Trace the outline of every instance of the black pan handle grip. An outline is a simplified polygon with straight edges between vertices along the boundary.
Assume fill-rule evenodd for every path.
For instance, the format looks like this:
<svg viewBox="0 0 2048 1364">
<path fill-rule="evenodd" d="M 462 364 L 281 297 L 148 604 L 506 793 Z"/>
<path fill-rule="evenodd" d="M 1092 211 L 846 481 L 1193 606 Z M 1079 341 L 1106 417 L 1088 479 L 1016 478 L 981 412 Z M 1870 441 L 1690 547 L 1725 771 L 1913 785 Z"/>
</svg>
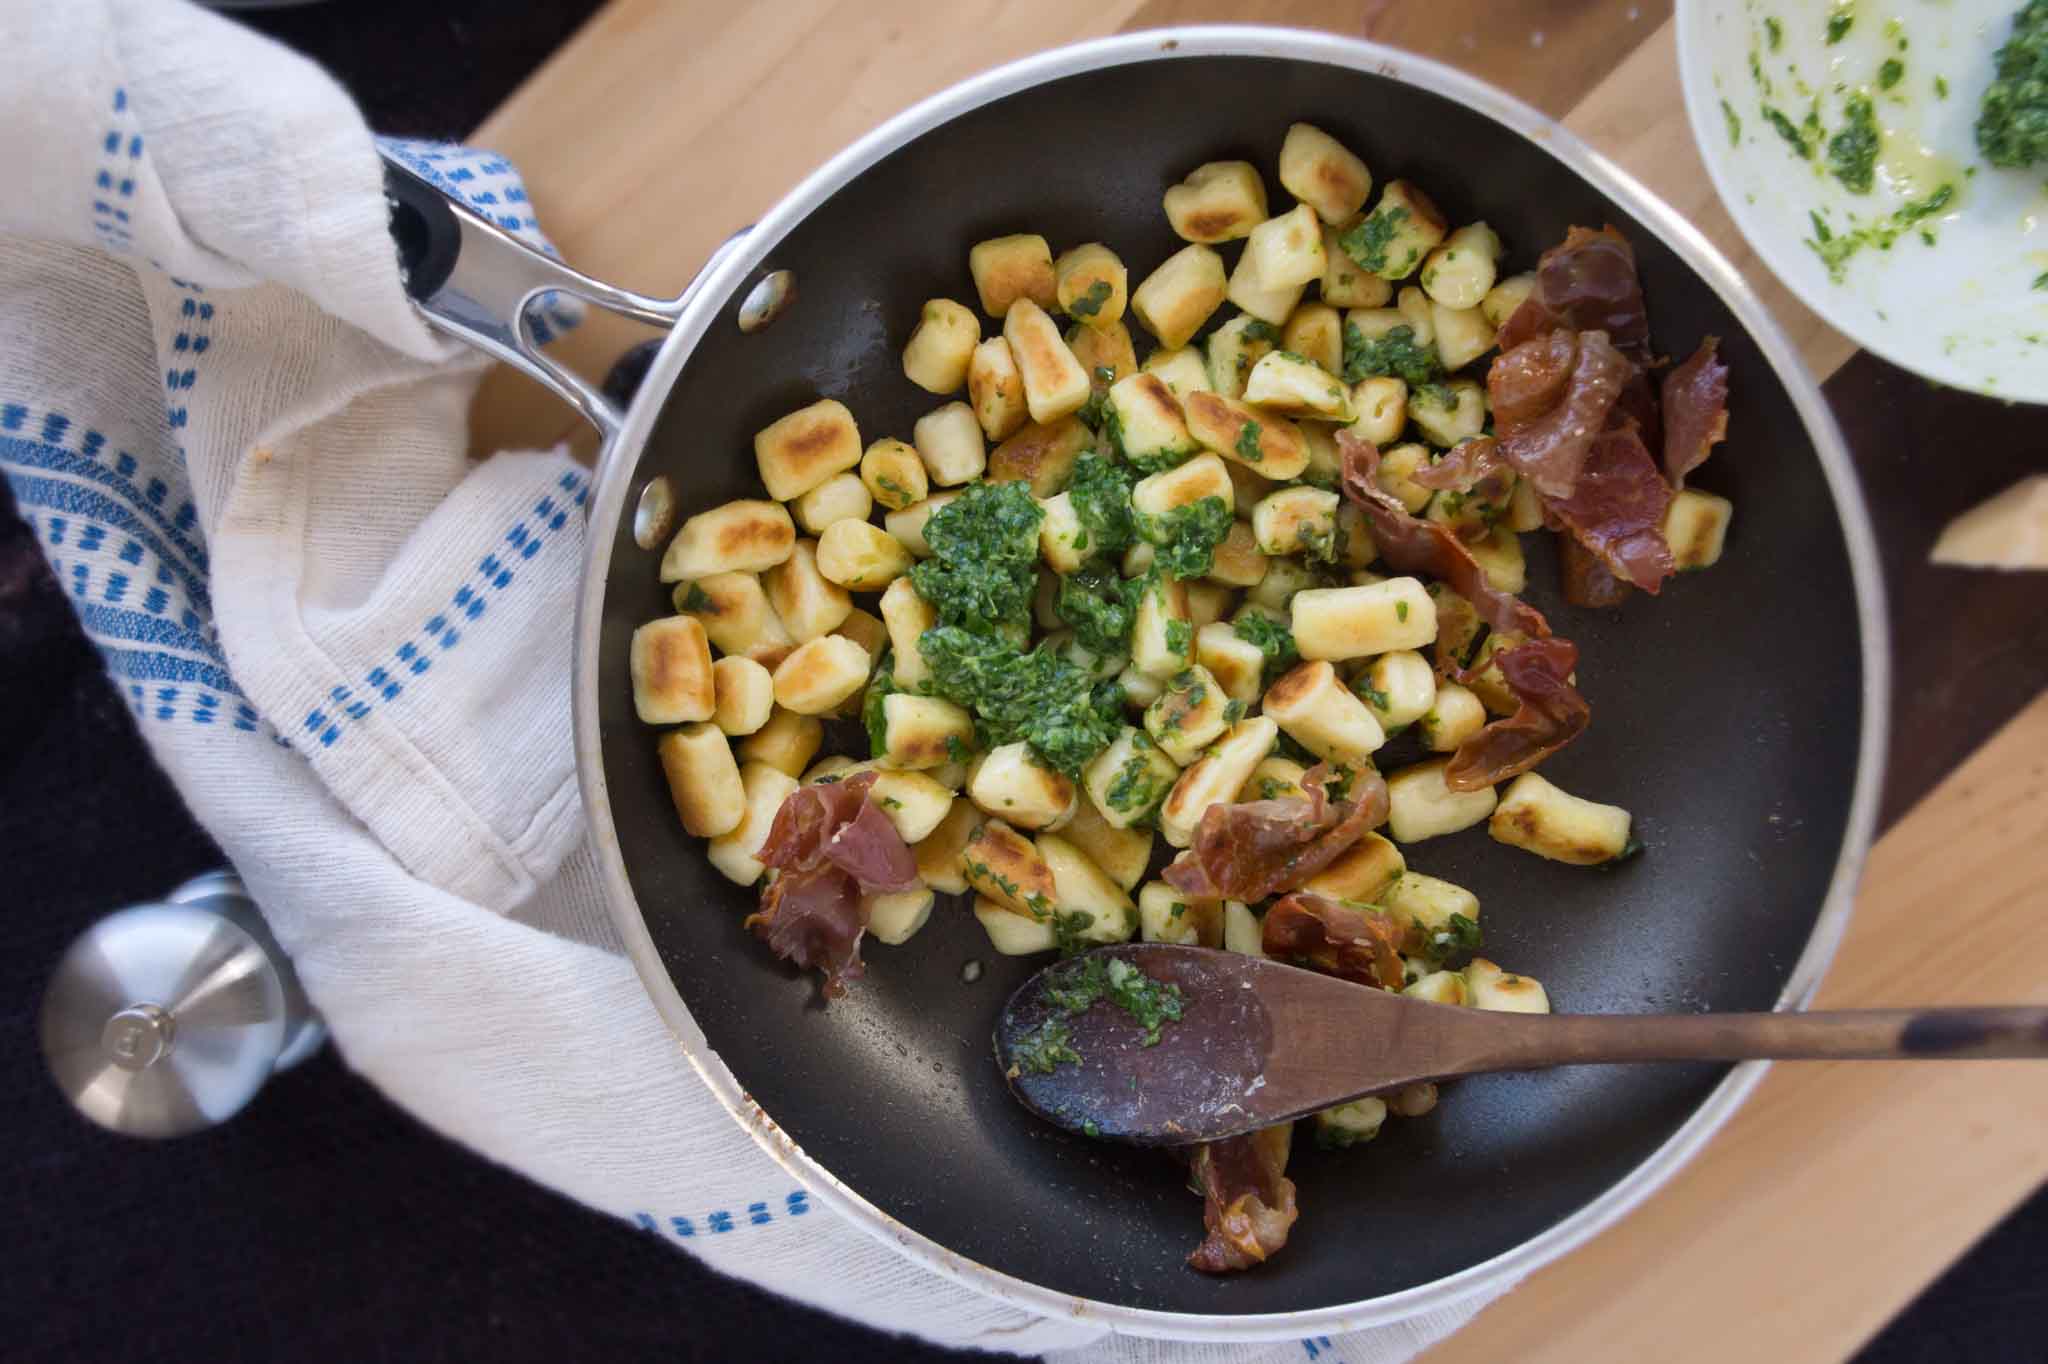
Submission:
<svg viewBox="0 0 2048 1364">
<path fill-rule="evenodd" d="M 440 290 L 454 270 L 461 247 L 461 234 L 447 195 L 387 156 L 384 163 L 385 191 L 389 213 L 389 226 L 398 252 L 402 281 L 409 296 L 417 302 L 430 298 Z"/>
</svg>

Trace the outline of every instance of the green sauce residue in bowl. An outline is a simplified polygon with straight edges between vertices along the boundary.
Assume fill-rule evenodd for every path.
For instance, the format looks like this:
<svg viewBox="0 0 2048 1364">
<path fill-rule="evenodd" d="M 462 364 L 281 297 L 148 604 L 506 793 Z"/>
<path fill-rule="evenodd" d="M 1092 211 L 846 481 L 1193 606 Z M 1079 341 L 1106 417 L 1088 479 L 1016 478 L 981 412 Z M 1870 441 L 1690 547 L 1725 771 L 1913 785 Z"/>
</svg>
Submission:
<svg viewBox="0 0 2048 1364">
<path fill-rule="evenodd" d="M 2030 0 L 2014 17 L 2010 35 L 1995 56 L 1995 79 L 1987 90 L 1975 130 L 1977 146 L 1991 165 L 2022 170 L 2048 158 L 2048 0 Z"/>
</svg>

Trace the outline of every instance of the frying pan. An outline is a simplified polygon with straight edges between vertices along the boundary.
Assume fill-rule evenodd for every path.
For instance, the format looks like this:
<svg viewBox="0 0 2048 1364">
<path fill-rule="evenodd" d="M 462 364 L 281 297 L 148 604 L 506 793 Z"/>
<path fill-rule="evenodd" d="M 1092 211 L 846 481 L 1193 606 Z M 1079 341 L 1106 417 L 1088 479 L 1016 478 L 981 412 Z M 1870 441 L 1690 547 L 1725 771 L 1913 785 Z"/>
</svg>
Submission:
<svg viewBox="0 0 2048 1364">
<path fill-rule="evenodd" d="M 1795 352 L 1730 265 L 1686 222 L 1542 115 L 1451 69 L 1362 42 L 1262 28 L 1198 28 L 1126 36 L 1062 49 L 980 76 L 898 116 L 829 162 L 717 255 L 681 299 L 651 299 L 587 279 L 394 173 L 394 219 L 414 296 L 438 323 L 539 375 L 604 432 L 576 630 L 575 733 L 586 810 L 617 926 L 658 1008 L 705 1082 L 775 1159 L 835 1210 L 934 1270 L 1038 1311 L 1088 1317 L 1136 1333 L 1240 1340 L 1339 1331 L 1399 1318 L 1510 1282 L 1621 1216 L 1697 1150 L 1761 1077 L 1761 1065 L 1572 1070 L 1461 1081 L 1426 1119 L 1392 1123 L 1370 1147 L 1327 1153 L 1296 1143 L 1301 1216 L 1286 1250 L 1255 1272 L 1214 1280 L 1184 1268 L 1201 1212 L 1171 1159 L 1061 1135 L 1009 1100 L 989 1054 L 999 1004 L 1041 960 L 998 957 L 962 904 L 945 902 L 906 946 L 867 946 L 867 976 L 831 1006 L 740 927 L 753 897 L 724 879 L 680 828 L 626 675 L 631 630 L 673 609 L 633 523 L 649 482 L 668 478 L 680 516 L 761 492 L 750 437 L 770 421 L 825 394 L 847 402 L 867 438 L 903 433 L 937 402 L 901 377 L 899 352 L 927 297 L 972 298 L 967 245 L 1012 230 L 1111 243 L 1139 276 L 1178 247 L 1159 208 L 1162 189 L 1201 161 L 1243 156 L 1269 175 L 1288 123 L 1307 119 L 1362 153 L 1379 179 L 1414 178 L 1459 222 L 1486 218 L 1522 269 L 1574 224 L 1615 223 L 1636 246 L 1659 351 L 1681 355 L 1712 332 L 1733 372 L 1729 441 L 1697 478 L 1738 508 L 1724 561 L 1608 612 L 1564 607 L 1546 546 L 1532 553 L 1530 597 L 1583 649 L 1578 678 L 1595 711 L 1591 731 L 1544 768 L 1565 788 L 1630 807 L 1647 853 L 1610 871 L 1558 866 L 1472 835 L 1411 848 L 1411 862 L 1479 894 L 1490 958 L 1542 979 L 1563 1011 L 1748 1010 L 1804 1004 L 1841 935 L 1872 823 L 1888 691 L 1883 616 L 1870 531 L 1835 424 Z M 527 308 L 552 289 L 670 327 L 635 399 L 622 410 L 533 347 Z"/>
</svg>

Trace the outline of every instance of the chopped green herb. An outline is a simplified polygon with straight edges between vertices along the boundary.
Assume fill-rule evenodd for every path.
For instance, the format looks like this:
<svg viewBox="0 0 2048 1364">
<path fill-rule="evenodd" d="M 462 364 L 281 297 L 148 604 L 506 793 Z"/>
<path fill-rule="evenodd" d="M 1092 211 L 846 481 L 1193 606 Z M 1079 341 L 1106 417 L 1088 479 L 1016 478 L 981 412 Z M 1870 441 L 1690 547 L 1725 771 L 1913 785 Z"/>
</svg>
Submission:
<svg viewBox="0 0 2048 1364">
<path fill-rule="evenodd" d="M 1193 628 L 1190 621 L 1178 619 L 1168 619 L 1164 625 L 1165 642 L 1168 651 L 1184 659 L 1192 657 Z"/>
<path fill-rule="evenodd" d="M 1809 215 L 1816 228 L 1815 236 L 1804 242 L 1822 259 L 1832 280 L 1838 282 L 1843 278 L 1847 260 L 1866 247 L 1888 250 L 1899 236 L 1915 228 L 1924 220 L 1938 215 L 1954 200 L 1955 190 L 1953 184 L 1945 184 L 1921 200 L 1909 202 L 1886 218 L 1839 232 L 1830 232 L 1817 216 Z M 1923 228 L 1922 238 L 1931 242 L 1931 235 Z"/>
<path fill-rule="evenodd" d="M 2048 0 L 2030 0 L 2014 17 L 2009 38 L 1996 52 L 1995 78 L 1986 93 L 1975 128 L 1977 146 L 1992 165 L 2008 168 L 2027 168 L 2048 157 Z"/>
<path fill-rule="evenodd" d="M 2034 291 L 2048 290 L 2048 272 L 2044 272 L 2034 279 L 2030 287 Z"/>
<path fill-rule="evenodd" d="M 903 803 L 895 797 L 888 796 L 884 796 L 879 803 L 884 809 L 899 810 L 903 808 Z"/>
<path fill-rule="evenodd" d="M 1261 342 L 1271 345 L 1277 345 L 1281 338 L 1280 330 L 1272 324 L 1261 319 L 1251 319 L 1240 329 L 1240 336 L 1244 342 Z"/>
<path fill-rule="evenodd" d="M 1072 1045 L 1071 1026 L 1062 1018 L 1049 1018 L 1028 1032 L 1015 1043 L 1012 1050 L 1013 1064 L 1024 1074 L 1052 1074 L 1060 1064 L 1080 1064 L 1082 1058 Z"/>
<path fill-rule="evenodd" d="M 1187 912 L 1189 907 L 1186 903 L 1176 901 L 1169 907 L 1169 918 L 1176 920 L 1181 919 Z"/>
<path fill-rule="evenodd" d="M 1388 250 L 1399 235 L 1401 226 L 1410 216 L 1408 209 L 1400 204 L 1388 208 L 1384 205 L 1357 225 L 1340 235 L 1338 242 L 1340 249 L 1365 271 L 1382 274 L 1388 267 Z"/>
<path fill-rule="evenodd" d="M 1235 637 L 1258 646 L 1264 656 L 1264 681 L 1269 682 L 1299 661 L 1299 655 L 1289 625 L 1257 613 L 1248 613 L 1232 623 Z"/>
<path fill-rule="evenodd" d="M 1373 685 L 1368 674 L 1362 674 L 1353 682 L 1353 690 L 1372 707 L 1383 713 L 1391 710 L 1391 698 L 1386 692 Z"/>
<path fill-rule="evenodd" d="M 1739 116 L 1727 100 L 1723 99 L 1720 103 L 1731 147 L 1739 145 L 1741 133 L 1741 124 Z"/>
<path fill-rule="evenodd" d="M 1261 425 L 1255 421 L 1247 421 L 1240 429 L 1235 445 L 1236 454 L 1247 463 L 1257 464 L 1263 461 L 1263 452 L 1260 445 Z"/>
<path fill-rule="evenodd" d="M 1246 709 L 1246 704 L 1241 700 L 1233 698 L 1226 703 L 1223 714 L 1226 724 L 1234 725 L 1244 716 Z"/>
<path fill-rule="evenodd" d="M 1860 94 L 1851 97 L 1844 106 L 1845 125 L 1827 144 L 1828 162 L 1837 179 L 1853 194 L 1866 194 L 1872 190 L 1879 143 L 1879 135 L 1871 100 Z"/>
<path fill-rule="evenodd" d="M 968 745 L 956 734 L 947 736 L 946 745 L 949 762 L 964 764 L 970 760 L 972 752 Z"/>
<path fill-rule="evenodd" d="M 1309 561 L 1335 565 L 1342 556 L 1345 538 L 1343 528 L 1334 522 L 1328 525 L 1312 522 L 1303 523 L 1298 532 L 1304 558 Z"/>
<path fill-rule="evenodd" d="M 1947 99 L 1949 92 L 1949 87 L 1945 77 L 1937 75 L 1934 80 L 1933 86 L 1936 96 L 1942 99 Z"/>
<path fill-rule="evenodd" d="M 1888 90 L 1897 85 L 1904 75 L 1904 64 L 1895 58 L 1888 58 L 1880 65 L 1877 81 L 1880 89 Z"/>
<path fill-rule="evenodd" d="M 699 584 L 693 582 L 689 587 L 682 601 L 680 609 L 685 612 L 706 611 L 714 608 L 714 602 Z"/>
<path fill-rule="evenodd" d="M 1213 568 L 1214 548 L 1226 538 L 1233 520 L 1229 505 L 1219 496 L 1210 496 L 1161 514 L 1134 513 L 1138 536 L 1155 547 L 1157 564 L 1175 580 L 1206 575 Z"/>
<path fill-rule="evenodd" d="M 1024 481 L 972 484 L 961 495 L 934 513 L 926 523 L 925 537 L 935 556 L 913 566 L 911 580 L 920 596 L 937 608 L 942 624 L 990 636 L 1007 628 L 1028 630 L 1038 554 L 1038 530 L 1044 516 Z"/>
<path fill-rule="evenodd" d="M 1161 780 L 1154 765 L 1148 759 L 1147 754 L 1158 751 L 1148 736 L 1139 731 L 1133 733 L 1131 753 L 1105 792 L 1105 799 L 1110 808 L 1122 814 L 1137 815 L 1148 813 L 1162 801 L 1170 788 L 1171 780 Z"/>
<path fill-rule="evenodd" d="M 1854 16 L 1847 6 L 1829 17 L 1826 28 L 1826 45 L 1834 45 L 1840 42 L 1848 33 L 1853 25 Z"/>
<path fill-rule="evenodd" d="M 1409 615 L 1409 603 L 1404 600 L 1398 600 L 1395 604 L 1396 615 L 1398 621 L 1405 623 Z"/>
<path fill-rule="evenodd" d="M 1814 147 L 1788 117 L 1776 108 L 1767 105 L 1761 107 L 1762 116 L 1780 135 L 1802 159 L 1812 159 L 1815 153 Z"/>
<path fill-rule="evenodd" d="M 1060 578 L 1053 605 L 1054 614 L 1074 630 L 1076 641 L 1099 656 L 1127 653 L 1137 598 L 1144 580 L 1123 580 L 1106 564 L 1091 561 L 1074 574 Z"/>
<path fill-rule="evenodd" d="M 1075 464 L 1067 493 L 1076 514 L 1089 535 L 1088 544 L 1104 554 L 1120 552 L 1134 542 L 1136 534 L 1131 504 L 1131 490 L 1135 480 L 1129 468 L 1101 455 L 1090 452 L 1082 454 Z"/>
<path fill-rule="evenodd" d="M 1347 323 L 1344 330 L 1344 376 L 1347 382 L 1355 383 L 1369 377 L 1391 375 L 1401 378 L 1413 390 L 1438 383 L 1444 375 L 1434 344 L 1419 343 L 1411 326 L 1404 324 L 1395 326 L 1382 336 L 1368 340 L 1354 323 Z"/>
<path fill-rule="evenodd" d="M 1612 858 L 1605 863 L 1597 864 L 1605 867 L 1613 867 L 1636 858 L 1645 851 L 1645 845 L 1632 835 L 1626 841 L 1623 848 Z"/>
<path fill-rule="evenodd" d="M 1075 299 L 1068 310 L 1071 314 L 1078 317 L 1093 317 L 1098 315 L 1113 293 L 1113 287 L 1108 280 L 1096 280 L 1081 297 Z"/>
<path fill-rule="evenodd" d="M 863 697 L 862 710 L 863 725 L 869 740 L 871 757 L 881 757 L 886 751 L 886 718 L 885 703 L 888 696 L 900 690 L 893 676 L 893 662 L 890 654 L 885 653 Z"/>
<path fill-rule="evenodd" d="M 1185 1005 L 1178 985 L 1155 979 L 1123 959 L 1093 956 L 1047 973 L 1041 993 L 1041 1000 L 1069 1016 L 1081 1015 L 1104 998 L 1130 1015 L 1146 1032 L 1142 1045 L 1149 1047 L 1159 1044 L 1165 1023 L 1181 1021 Z"/>
<path fill-rule="evenodd" d="M 1782 40 L 1782 27 L 1778 19 L 1774 17 L 1767 17 L 1764 21 L 1764 25 L 1768 49 L 1772 52 L 1777 52 L 1780 48 Z"/>
<path fill-rule="evenodd" d="M 930 691 L 974 711 L 987 746 L 1024 740 L 1042 762 L 1071 777 L 1078 776 L 1083 766 L 1112 741 L 1123 723 L 1118 703 L 1099 692 L 1090 673 L 1043 646 L 1023 653 L 1006 640 L 943 624 L 920 635 L 919 648 L 931 670 Z M 1016 488 L 1022 484 L 979 485 Z"/>
</svg>

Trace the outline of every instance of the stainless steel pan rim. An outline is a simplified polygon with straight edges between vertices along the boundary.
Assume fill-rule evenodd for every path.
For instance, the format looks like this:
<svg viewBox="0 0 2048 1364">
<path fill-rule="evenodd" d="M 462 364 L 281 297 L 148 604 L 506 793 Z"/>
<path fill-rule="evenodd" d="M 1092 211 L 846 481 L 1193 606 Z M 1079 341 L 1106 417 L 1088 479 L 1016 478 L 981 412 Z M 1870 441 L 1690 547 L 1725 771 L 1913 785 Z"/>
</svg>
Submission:
<svg viewBox="0 0 2048 1364">
<path fill-rule="evenodd" d="M 768 259 L 786 234 L 842 185 L 926 130 L 1018 90 L 1082 72 L 1143 62 L 1220 55 L 1292 59 L 1354 69 L 1444 94 L 1537 143 L 1656 232 L 1722 299 L 1782 377 L 1818 454 L 1843 528 L 1856 592 L 1863 682 L 1857 773 L 1842 845 L 1821 913 L 1776 1007 L 1801 1008 L 1810 1001 L 1845 932 L 1857 880 L 1872 836 L 1883 763 L 1890 688 L 1886 617 L 1873 533 L 1840 431 L 1797 351 L 1738 272 L 1699 232 L 1630 176 L 1540 112 L 1453 68 L 1368 42 L 1315 33 L 1251 26 L 1204 26 L 1140 32 L 1077 44 L 1012 63 L 956 85 L 889 120 L 815 171 L 709 264 L 654 359 L 636 401 L 605 445 L 592 500 L 576 626 L 574 669 L 574 734 L 582 797 L 612 919 L 655 1005 L 704 1083 L 769 1156 L 835 1212 L 934 1273 L 1030 1311 L 1150 1337 L 1246 1342 L 1345 1332 L 1396 1321 L 1500 1291 L 1593 1237 L 1645 1200 L 1705 1144 L 1762 1079 L 1767 1062 L 1738 1064 L 1664 1144 L 1601 1196 L 1519 1247 L 1453 1275 L 1398 1293 L 1315 1310 L 1235 1316 L 1153 1311 L 1058 1293 L 967 1260 L 888 1216 L 795 1145 L 751 1099 L 700 1030 L 664 968 L 627 878 L 606 792 L 597 707 L 598 640 L 611 548 L 639 460 L 673 382 L 733 291 Z"/>
</svg>

